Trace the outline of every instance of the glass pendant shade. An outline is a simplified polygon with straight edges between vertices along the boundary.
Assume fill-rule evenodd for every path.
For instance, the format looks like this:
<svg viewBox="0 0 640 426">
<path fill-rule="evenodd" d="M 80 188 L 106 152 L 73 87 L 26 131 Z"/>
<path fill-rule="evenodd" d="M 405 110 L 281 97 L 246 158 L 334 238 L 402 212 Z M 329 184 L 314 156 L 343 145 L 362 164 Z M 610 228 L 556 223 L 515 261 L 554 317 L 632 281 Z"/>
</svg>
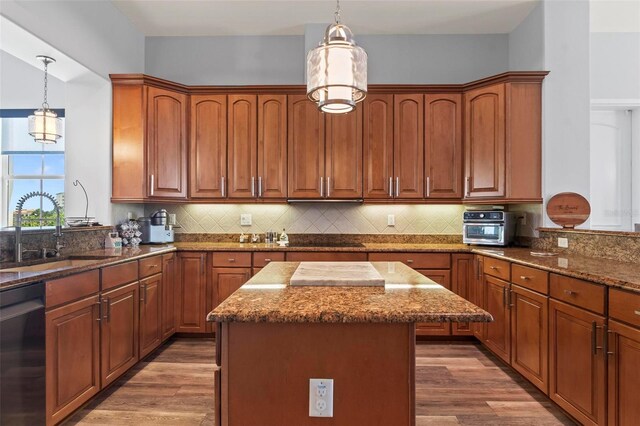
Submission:
<svg viewBox="0 0 640 426">
<path fill-rule="evenodd" d="M 44 108 L 34 111 L 34 114 L 28 117 L 28 130 L 30 135 L 34 138 L 35 142 L 46 144 L 55 144 L 62 135 L 62 122 L 55 112 L 47 108 Z"/>
<path fill-rule="evenodd" d="M 350 29 L 344 25 L 337 23 L 328 26 L 322 43 L 314 49 L 310 50 L 307 56 L 307 94 L 310 100 L 317 103 L 319 109 L 324 112 L 331 113 L 346 113 L 354 110 L 357 102 L 361 101 L 365 98 L 367 89 L 367 55 L 363 48 L 356 45 Z"/>
</svg>

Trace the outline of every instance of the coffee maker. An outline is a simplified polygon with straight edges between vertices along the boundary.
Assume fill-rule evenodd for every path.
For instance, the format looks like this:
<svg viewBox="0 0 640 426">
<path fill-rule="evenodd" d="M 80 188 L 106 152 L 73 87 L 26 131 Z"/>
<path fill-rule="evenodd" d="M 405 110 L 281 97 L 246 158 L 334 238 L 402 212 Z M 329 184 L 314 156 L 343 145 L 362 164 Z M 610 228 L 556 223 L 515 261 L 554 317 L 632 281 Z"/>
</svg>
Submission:
<svg viewBox="0 0 640 426">
<path fill-rule="evenodd" d="M 142 234 L 142 244 L 161 244 L 174 242 L 174 233 L 173 226 L 176 223 L 170 223 L 168 212 L 164 209 L 160 209 L 149 216 L 140 218 L 138 220 Z"/>
</svg>

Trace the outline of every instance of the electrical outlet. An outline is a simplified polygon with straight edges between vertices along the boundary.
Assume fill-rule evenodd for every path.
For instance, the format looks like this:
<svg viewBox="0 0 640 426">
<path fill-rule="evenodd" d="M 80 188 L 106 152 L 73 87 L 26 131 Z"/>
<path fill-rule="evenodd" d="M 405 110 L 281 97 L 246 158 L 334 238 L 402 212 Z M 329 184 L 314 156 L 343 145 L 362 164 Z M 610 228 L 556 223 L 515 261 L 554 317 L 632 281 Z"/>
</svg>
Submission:
<svg viewBox="0 0 640 426">
<path fill-rule="evenodd" d="M 310 379 L 309 384 L 309 417 L 333 417 L 333 379 Z"/>
<path fill-rule="evenodd" d="M 526 226 L 527 224 L 527 217 L 528 215 L 525 211 L 520 218 L 520 223 L 522 226 Z"/>
<path fill-rule="evenodd" d="M 240 217 L 240 225 L 243 226 L 251 226 L 252 224 L 252 215 L 250 214 L 241 214 Z"/>
<path fill-rule="evenodd" d="M 569 244 L 568 242 L 568 238 L 565 238 L 559 237 L 557 241 L 559 249 L 560 248 L 568 248 Z"/>
<path fill-rule="evenodd" d="M 394 227 L 395 225 L 395 215 L 393 214 L 389 214 L 388 217 L 387 225 L 391 227 Z"/>
</svg>

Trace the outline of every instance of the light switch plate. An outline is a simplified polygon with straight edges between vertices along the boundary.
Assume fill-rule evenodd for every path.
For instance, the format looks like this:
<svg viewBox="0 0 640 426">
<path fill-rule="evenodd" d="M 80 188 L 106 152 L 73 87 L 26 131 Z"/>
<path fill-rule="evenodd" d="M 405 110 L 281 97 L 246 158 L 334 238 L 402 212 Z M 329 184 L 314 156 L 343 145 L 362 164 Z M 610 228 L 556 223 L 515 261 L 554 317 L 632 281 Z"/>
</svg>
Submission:
<svg viewBox="0 0 640 426">
<path fill-rule="evenodd" d="M 394 227 L 395 225 L 395 215 L 393 214 L 389 214 L 388 217 L 388 221 L 387 225 L 391 227 Z"/>
<path fill-rule="evenodd" d="M 558 247 L 561 248 L 568 248 L 569 243 L 568 242 L 568 238 L 564 238 L 560 237 L 558 239 Z"/>
<path fill-rule="evenodd" d="M 241 214 L 240 217 L 240 225 L 243 226 L 251 226 L 252 224 L 252 215 L 250 214 Z"/>
<path fill-rule="evenodd" d="M 309 417 L 333 417 L 333 379 L 309 379 Z"/>
</svg>

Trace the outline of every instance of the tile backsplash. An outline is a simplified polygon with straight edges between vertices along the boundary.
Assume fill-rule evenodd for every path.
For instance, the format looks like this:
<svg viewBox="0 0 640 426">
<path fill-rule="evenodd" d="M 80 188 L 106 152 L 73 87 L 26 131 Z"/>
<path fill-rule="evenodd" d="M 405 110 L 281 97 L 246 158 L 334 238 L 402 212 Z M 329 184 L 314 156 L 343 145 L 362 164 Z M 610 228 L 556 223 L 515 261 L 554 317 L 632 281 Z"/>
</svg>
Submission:
<svg viewBox="0 0 640 426">
<path fill-rule="evenodd" d="M 170 213 L 175 213 L 177 224 L 176 233 L 263 233 L 269 230 L 281 231 L 284 227 L 288 232 L 298 234 L 375 234 L 379 233 L 394 234 L 462 234 L 462 213 L 466 207 L 459 205 L 358 205 L 343 203 L 320 204 L 306 203 L 304 204 L 200 204 L 168 205 L 154 204 L 145 206 L 145 214 L 149 215 L 157 209 L 164 208 Z M 240 226 L 240 215 L 245 213 L 252 214 L 252 226 Z M 395 226 L 387 226 L 388 218 L 391 214 L 395 216 Z"/>
</svg>

